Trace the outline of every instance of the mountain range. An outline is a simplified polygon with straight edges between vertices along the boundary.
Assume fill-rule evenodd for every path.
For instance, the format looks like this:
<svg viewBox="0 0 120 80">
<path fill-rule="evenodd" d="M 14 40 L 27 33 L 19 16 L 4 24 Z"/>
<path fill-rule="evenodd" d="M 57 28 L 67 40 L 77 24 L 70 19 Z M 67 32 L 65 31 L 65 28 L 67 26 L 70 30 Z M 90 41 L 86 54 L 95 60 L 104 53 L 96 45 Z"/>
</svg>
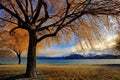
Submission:
<svg viewBox="0 0 120 80">
<path fill-rule="evenodd" d="M 36 57 L 39 59 L 120 59 L 120 55 L 116 55 L 108 54 L 104 54 L 91 56 L 86 56 L 78 54 L 71 54 L 71 55 L 59 57 Z"/>
</svg>

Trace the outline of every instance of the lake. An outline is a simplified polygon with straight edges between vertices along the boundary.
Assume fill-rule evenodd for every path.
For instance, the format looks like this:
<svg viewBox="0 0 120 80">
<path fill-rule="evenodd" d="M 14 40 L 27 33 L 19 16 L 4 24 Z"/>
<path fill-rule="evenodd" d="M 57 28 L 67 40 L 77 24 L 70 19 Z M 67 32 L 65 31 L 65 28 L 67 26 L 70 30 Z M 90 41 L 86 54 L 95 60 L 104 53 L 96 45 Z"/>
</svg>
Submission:
<svg viewBox="0 0 120 80">
<path fill-rule="evenodd" d="M 37 64 L 120 64 L 120 59 L 37 59 Z M 18 59 L 16 58 L 2 58 L 1 60 L 0 58 L 0 63 L 3 64 L 17 64 L 18 63 Z M 26 64 L 27 60 L 26 62 L 26 58 L 22 58 L 22 64 Z"/>
</svg>

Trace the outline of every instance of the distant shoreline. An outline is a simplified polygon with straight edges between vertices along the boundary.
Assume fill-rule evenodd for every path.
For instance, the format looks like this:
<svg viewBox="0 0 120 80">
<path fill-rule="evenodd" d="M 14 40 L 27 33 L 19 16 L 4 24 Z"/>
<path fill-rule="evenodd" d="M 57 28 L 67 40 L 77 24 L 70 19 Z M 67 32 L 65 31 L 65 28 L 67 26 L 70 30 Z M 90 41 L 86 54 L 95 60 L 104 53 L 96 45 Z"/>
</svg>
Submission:
<svg viewBox="0 0 120 80">
<path fill-rule="evenodd" d="M 39 65 L 44 66 L 116 66 L 120 67 L 120 64 L 37 64 L 37 65 L 41 66 Z M 4 64 L 0 63 L 0 65 L 12 65 L 10 66 L 15 65 L 27 65 L 25 64 Z"/>
<path fill-rule="evenodd" d="M 50 59 L 54 59 L 52 60 L 57 59 L 61 59 L 65 60 L 70 59 L 120 59 L 120 58 L 57 58 L 51 57 L 47 57 L 41 58 L 43 57 L 38 57 L 35 59 L 47 59 L 45 60 Z M 18 57 L 11 57 L 9 58 L 0 58 L 1 59 L 13 59 Z M 26 57 L 21 57 L 24 58 L 28 58 Z"/>
<path fill-rule="evenodd" d="M 58 65 L 56 64 L 60 65 L 58 64 L 63 65 L 72 65 L 81 64 L 79 65 L 84 64 L 82 65 L 86 64 L 90 64 L 91 66 L 91 64 L 95 65 L 99 64 L 98 65 L 104 64 L 102 65 L 107 64 L 112 64 L 110 65 L 115 64 L 120 64 L 120 59 L 41 59 L 37 58 L 36 63 L 37 64 L 45 64 Z M 0 59 L 0 64 L 17 64 L 18 63 L 18 59 L 16 58 L 11 59 L 13 58 L 9 59 Z M 22 58 L 22 64 L 27 64 L 27 59 L 26 58 Z"/>
</svg>

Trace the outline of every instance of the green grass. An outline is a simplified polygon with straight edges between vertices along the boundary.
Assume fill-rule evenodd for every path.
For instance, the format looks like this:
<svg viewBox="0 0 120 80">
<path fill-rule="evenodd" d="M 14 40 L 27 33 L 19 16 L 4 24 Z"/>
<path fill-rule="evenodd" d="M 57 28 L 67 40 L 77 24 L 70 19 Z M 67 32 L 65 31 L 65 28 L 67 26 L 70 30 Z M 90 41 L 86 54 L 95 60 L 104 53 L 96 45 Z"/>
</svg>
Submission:
<svg viewBox="0 0 120 80">
<path fill-rule="evenodd" d="M 37 72 L 38 76 L 37 80 L 120 80 L 120 66 L 110 66 L 94 65 L 37 65 Z M 21 80 L 20 78 L 22 78 L 22 80 L 23 80 L 22 75 L 21 77 L 20 75 L 24 73 L 25 73 L 25 65 L 0 65 L 0 79 L 4 79 L 6 78 L 11 79 L 9 78 L 14 79 L 15 79 L 19 78 Z M 30 79 L 26 79 L 24 80 L 28 80 Z M 33 79 L 31 80 L 35 80 L 37 79 Z"/>
</svg>

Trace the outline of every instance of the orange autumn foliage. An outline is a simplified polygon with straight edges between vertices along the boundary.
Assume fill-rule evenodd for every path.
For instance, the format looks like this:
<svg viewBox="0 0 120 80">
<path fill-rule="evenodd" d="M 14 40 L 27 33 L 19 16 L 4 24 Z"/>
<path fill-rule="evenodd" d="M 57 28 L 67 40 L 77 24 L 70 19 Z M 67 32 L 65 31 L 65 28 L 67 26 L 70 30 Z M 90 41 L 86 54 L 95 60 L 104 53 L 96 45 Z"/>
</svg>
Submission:
<svg viewBox="0 0 120 80">
<path fill-rule="evenodd" d="M 6 46 L 11 48 L 14 49 L 19 50 L 23 52 L 23 51 L 27 51 L 29 42 L 29 36 L 27 31 L 23 29 L 17 29 L 12 32 L 10 33 L 12 34 L 9 33 L 12 29 L 16 27 L 17 25 L 10 23 L 11 24 L 6 24 L 8 25 L 4 27 L 6 28 L 4 28 L 2 33 L 4 34 L 2 35 L 6 35 L 6 37 L 10 37 L 6 39 L 5 44 Z M 39 49 L 42 49 L 43 47 L 43 42 L 39 43 L 37 46 L 37 50 L 36 48 L 37 51 L 37 55 L 39 52 L 38 53 Z M 4 31 L 5 33 L 3 33 Z"/>
</svg>

